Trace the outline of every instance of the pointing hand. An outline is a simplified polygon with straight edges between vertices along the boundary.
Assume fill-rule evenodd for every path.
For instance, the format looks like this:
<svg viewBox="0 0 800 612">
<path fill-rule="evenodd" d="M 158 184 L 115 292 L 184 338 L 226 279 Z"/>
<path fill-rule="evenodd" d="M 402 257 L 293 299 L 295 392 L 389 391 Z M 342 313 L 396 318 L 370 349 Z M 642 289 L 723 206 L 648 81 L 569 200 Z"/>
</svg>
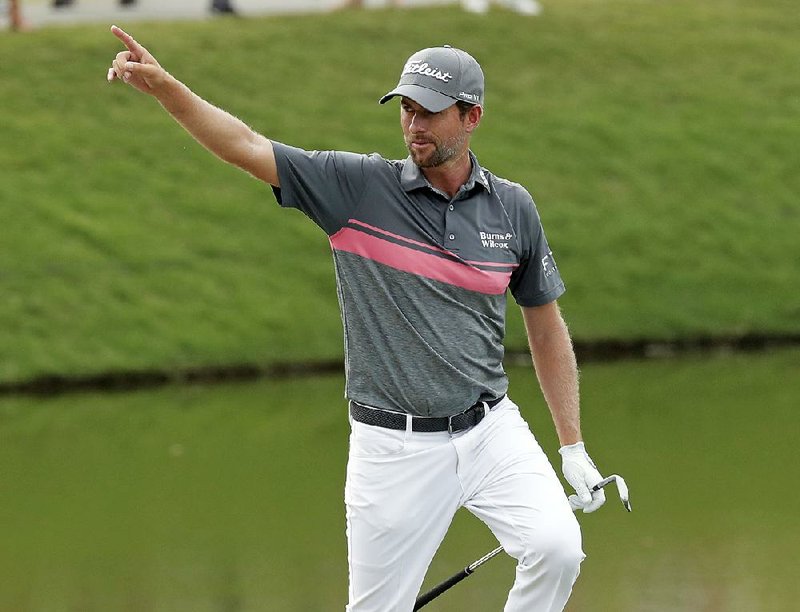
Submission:
<svg viewBox="0 0 800 612">
<path fill-rule="evenodd" d="M 152 55 L 130 35 L 115 25 L 110 28 L 114 35 L 123 42 L 127 49 L 117 54 L 107 73 L 107 80 L 111 82 L 118 79 L 145 93 L 154 94 L 156 89 L 166 81 L 167 74 Z"/>
</svg>

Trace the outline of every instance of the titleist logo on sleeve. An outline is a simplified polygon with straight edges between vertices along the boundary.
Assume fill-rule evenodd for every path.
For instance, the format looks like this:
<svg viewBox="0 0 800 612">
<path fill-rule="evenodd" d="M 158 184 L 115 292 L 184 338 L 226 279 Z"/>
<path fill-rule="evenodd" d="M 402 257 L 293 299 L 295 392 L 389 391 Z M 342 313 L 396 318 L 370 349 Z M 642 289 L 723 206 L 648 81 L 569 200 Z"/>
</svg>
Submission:
<svg viewBox="0 0 800 612">
<path fill-rule="evenodd" d="M 451 73 L 441 71 L 435 68 L 430 67 L 428 63 L 417 60 L 411 60 L 404 66 L 403 74 L 418 74 L 428 76 L 447 83 L 452 77 Z"/>
</svg>

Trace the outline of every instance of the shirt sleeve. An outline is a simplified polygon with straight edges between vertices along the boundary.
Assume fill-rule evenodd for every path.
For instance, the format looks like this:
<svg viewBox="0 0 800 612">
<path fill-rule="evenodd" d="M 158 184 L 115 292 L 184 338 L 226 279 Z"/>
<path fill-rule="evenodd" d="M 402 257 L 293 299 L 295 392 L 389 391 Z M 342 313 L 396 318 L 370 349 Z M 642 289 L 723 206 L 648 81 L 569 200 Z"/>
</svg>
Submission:
<svg viewBox="0 0 800 612">
<path fill-rule="evenodd" d="M 509 287 L 514 298 L 520 306 L 540 306 L 554 301 L 566 291 L 544 232 L 538 212 L 529 195 L 519 211 L 519 238 L 521 245 L 521 257 L 519 266 L 512 275 Z"/>
<path fill-rule="evenodd" d="M 308 151 L 273 141 L 280 188 L 273 187 L 274 194 L 280 206 L 299 209 L 329 235 L 334 234 L 346 224 L 362 197 L 368 180 L 372 156 L 338 151 Z"/>
</svg>

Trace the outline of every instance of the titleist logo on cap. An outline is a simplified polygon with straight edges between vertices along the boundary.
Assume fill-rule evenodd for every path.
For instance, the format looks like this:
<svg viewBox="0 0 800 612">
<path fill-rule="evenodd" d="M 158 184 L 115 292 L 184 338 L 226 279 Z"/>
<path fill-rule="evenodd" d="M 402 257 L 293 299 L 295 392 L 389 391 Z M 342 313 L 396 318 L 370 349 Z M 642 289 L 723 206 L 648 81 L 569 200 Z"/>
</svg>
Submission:
<svg viewBox="0 0 800 612">
<path fill-rule="evenodd" d="M 444 82 L 449 82 L 453 75 L 447 72 L 443 72 L 435 68 L 430 67 L 428 63 L 417 60 L 411 60 L 406 63 L 402 74 L 418 74 L 431 77 Z"/>
<path fill-rule="evenodd" d="M 400 96 L 410 99 L 432 112 L 439 113 L 459 101 L 471 104 L 483 104 L 484 83 L 483 72 L 475 59 L 463 50 L 444 46 L 421 49 L 406 60 L 397 86 L 379 100 L 382 104 L 394 97 Z"/>
</svg>

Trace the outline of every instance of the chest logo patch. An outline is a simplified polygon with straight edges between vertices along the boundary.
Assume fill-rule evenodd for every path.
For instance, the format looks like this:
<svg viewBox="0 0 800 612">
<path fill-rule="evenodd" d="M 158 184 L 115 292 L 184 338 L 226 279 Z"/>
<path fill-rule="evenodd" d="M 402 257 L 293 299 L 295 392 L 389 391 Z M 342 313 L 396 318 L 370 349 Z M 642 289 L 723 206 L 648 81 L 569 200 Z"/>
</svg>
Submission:
<svg viewBox="0 0 800 612">
<path fill-rule="evenodd" d="M 511 233 L 499 234 L 501 233 L 489 233 L 481 231 L 479 233 L 482 246 L 488 248 L 509 249 L 509 242 L 513 236 Z"/>
</svg>

